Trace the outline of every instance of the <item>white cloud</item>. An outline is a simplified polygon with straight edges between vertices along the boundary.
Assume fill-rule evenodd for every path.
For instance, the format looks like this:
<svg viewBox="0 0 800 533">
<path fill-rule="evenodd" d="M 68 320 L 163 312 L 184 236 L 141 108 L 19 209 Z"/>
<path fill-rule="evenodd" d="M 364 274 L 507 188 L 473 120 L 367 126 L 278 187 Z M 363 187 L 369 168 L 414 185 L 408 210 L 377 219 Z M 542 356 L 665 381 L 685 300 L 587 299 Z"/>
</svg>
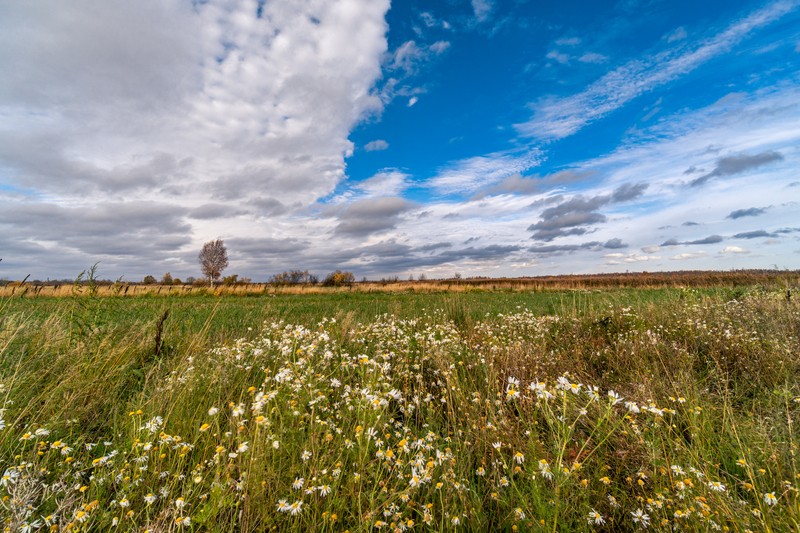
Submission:
<svg viewBox="0 0 800 533">
<path fill-rule="evenodd" d="M 703 258 L 708 256 L 707 252 L 701 251 L 695 252 L 690 252 L 678 254 L 670 257 L 669 260 L 679 260 L 679 261 L 695 259 Z"/>
<path fill-rule="evenodd" d="M 418 75 L 422 71 L 424 66 L 438 56 L 442 55 L 451 45 L 450 41 L 440 40 L 430 45 L 419 44 L 413 40 L 408 40 L 395 49 L 388 57 L 387 68 L 394 73 L 396 77 L 389 78 L 382 89 L 384 101 L 389 101 L 397 95 L 405 95 L 413 89 L 403 85 L 405 79 Z"/>
<path fill-rule="evenodd" d="M 522 173 L 538 165 L 542 156 L 541 152 L 534 150 L 519 154 L 507 152 L 501 152 L 480 156 L 473 157 L 451 163 L 426 184 L 442 194 L 469 194 L 510 176 Z"/>
<path fill-rule="evenodd" d="M 570 38 L 561 38 L 555 41 L 555 44 L 561 46 L 575 46 L 579 45 L 582 41 L 579 37 L 572 37 Z"/>
<path fill-rule="evenodd" d="M 0 102 L 5 107 L 28 106 L 50 110 L 57 108 L 64 114 L 74 118 L 76 114 L 89 115 L 88 119 L 97 119 L 94 109 L 117 105 L 122 113 L 133 111 L 146 113 L 165 109 L 181 103 L 186 92 L 195 89 L 200 81 L 195 66 L 205 52 L 211 51 L 207 43 L 194 42 L 193 35 L 203 32 L 203 22 L 192 13 L 191 5 L 183 2 L 151 3 L 146 5 L 104 2 L 99 4 L 83 1 L 56 8 L 43 2 L 5 3 L 0 21 L 0 63 L 3 73 L 3 82 L 0 86 Z"/>
<path fill-rule="evenodd" d="M 546 58 L 553 60 L 561 64 L 567 64 L 569 61 L 569 55 L 560 52 L 556 50 L 551 50 L 546 54 Z"/>
<path fill-rule="evenodd" d="M 631 264 L 635 263 L 660 260 L 661 256 L 645 255 L 634 253 L 627 254 L 621 253 L 610 253 L 603 256 L 608 259 L 605 264 L 610 265 Z"/>
<path fill-rule="evenodd" d="M 409 175 L 397 170 L 384 170 L 365 180 L 355 185 L 357 189 L 365 193 L 369 196 L 399 196 L 409 185 Z"/>
<path fill-rule="evenodd" d="M 416 70 L 417 64 L 423 61 L 426 57 L 425 51 L 417 45 L 415 41 L 409 40 L 398 47 L 393 54 L 392 63 L 392 68 L 405 70 L 407 74 L 411 74 Z"/>
<path fill-rule="evenodd" d="M 785 203 L 788 184 L 797 182 L 795 169 L 800 162 L 800 131 L 795 126 L 800 118 L 800 91 L 789 85 L 726 98 L 707 108 L 665 116 L 663 121 L 629 136 L 615 152 L 588 161 L 574 162 L 569 172 L 592 177 L 583 180 L 549 179 L 519 169 L 534 167 L 543 155 L 503 152 L 454 161 L 426 183 L 417 183 L 443 195 L 408 211 L 374 239 L 393 239 L 409 248 L 403 260 L 414 264 L 414 251 L 445 243 L 444 247 L 423 254 L 428 260 L 427 275 L 450 275 L 457 270 L 466 275 L 521 275 L 554 272 L 583 272 L 681 269 L 681 261 L 692 268 L 717 269 L 723 256 L 725 268 L 764 268 L 764 254 L 728 252 L 721 257 L 715 249 L 704 254 L 691 253 L 708 246 L 662 248 L 655 245 L 673 238 L 680 242 L 693 242 L 718 233 L 729 244 L 743 244 L 731 239 L 734 234 L 764 227 L 770 231 L 785 227 L 796 206 L 776 207 L 757 217 L 725 218 L 736 209 Z M 543 211 L 581 193 L 585 198 L 607 195 L 624 185 L 643 182 L 650 184 L 646 192 L 634 202 L 605 206 L 601 212 L 607 219 L 585 235 L 562 237 L 553 242 L 554 255 L 545 255 L 530 250 L 535 247 L 526 228 L 540 220 Z M 771 150 L 779 151 L 786 158 L 765 172 L 730 176 L 707 184 L 702 190 L 687 187 L 684 172 L 689 166 L 712 169 L 717 159 L 731 153 L 760 153 Z M 521 247 L 509 261 L 477 261 L 452 259 L 460 249 L 490 245 Z M 796 262 L 796 242 L 789 236 L 778 238 L 769 248 L 769 261 L 790 266 Z M 524 195 L 501 189 L 490 195 L 476 194 L 493 185 L 524 179 L 533 182 Z M 376 177 L 370 195 L 392 190 L 389 177 Z M 611 249 L 601 245 L 620 238 L 629 248 Z M 682 225 L 691 219 L 702 226 Z M 397 267 L 400 276 L 409 272 Z M 393 183 L 403 183 L 398 176 Z M 524 172 L 527 178 L 515 177 Z M 747 244 L 762 245 L 752 240 Z"/>
<path fill-rule="evenodd" d="M 365 144 L 363 148 L 367 151 L 380 151 L 385 150 L 389 148 L 389 143 L 382 139 L 376 139 Z"/>
<path fill-rule="evenodd" d="M 683 26 L 681 26 L 666 34 L 663 38 L 666 42 L 670 43 L 683 40 L 687 38 L 688 34 L 686 30 Z"/>
<path fill-rule="evenodd" d="M 492 0 L 471 0 L 473 11 L 476 18 L 480 23 L 488 19 L 494 6 Z"/>
<path fill-rule="evenodd" d="M 689 48 L 681 47 L 652 56 L 631 61 L 611 71 L 589 86 L 582 92 L 566 97 L 554 97 L 543 99 L 534 104 L 533 119 L 515 126 L 522 135 L 544 139 L 559 139 L 573 134 L 588 124 L 614 111 L 638 96 L 687 74 L 704 63 L 729 51 L 752 32 L 762 28 L 779 19 L 796 8 L 799 3 L 795 0 L 780 0 L 769 5 L 732 24 L 725 30 Z"/>
<path fill-rule="evenodd" d="M 430 45 L 429 49 L 436 54 L 440 54 L 450 48 L 451 44 L 449 41 L 440 40 L 435 42 L 431 45 Z"/>
<path fill-rule="evenodd" d="M 155 264 L 168 265 L 173 274 L 196 275 L 196 243 L 219 236 L 233 242 L 231 270 L 258 279 L 295 265 L 321 273 L 350 264 L 358 275 L 427 268 L 428 273 L 511 275 L 609 270 L 676 268 L 666 256 L 686 249 L 652 246 L 672 238 L 685 243 L 710 235 L 725 236 L 725 243 L 743 244 L 733 235 L 762 229 L 772 233 L 786 226 L 797 207 L 775 208 L 757 218 L 726 219 L 733 210 L 785 203 L 800 162 L 800 94 L 788 82 L 751 94 L 735 94 L 703 110 L 666 116 L 655 126 L 629 133 L 619 150 L 590 161 L 576 162 L 565 171 L 592 177 L 584 180 L 555 180 L 527 174 L 545 157 L 541 152 L 496 152 L 450 162 L 426 183 L 416 183 L 402 170 L 388 168 L 357 184 L 342 184 L 346 157 L 354 148 L 348 137 L 355 124 L 382 108 L 373 87 L 384 69 L 399 61 L 388 93 L 412 106 L 425 88 L 403 87 L 404 64 L 413 70 L 448 49 L 444 42 L 409 45 L 401 54 L 387 54 L 385 14 L 389 2 L 345 0 L 274 1 L 263 4 L 268 18 L 256 19 L 254 10 L 212 0 L 194 9 L 178 0 L 134 8 L 111 2 L 97 7 L 98 21 L 85 18 L 86 2 L 54 10 L 23 2 L 6 8 L 0 24 L 0 71 L 11 73 L 0 85 L 0 182 L 0 239 L 6 269 L 15 257 L 44 258 L 42 249 L 64 249 L 65 267 L 76 273 L 100 258 L 109 275 L 136 273 Z M 645 180 L 651 185 L 639 201 L 602 209 L 606 220 L 584 236 L 560 237 L 553 245 L 569 252 L 545 257 L 532 253 L 529 226 L 539 220 L 543 210 L 578 194 L 590 197 Z M 773 237 L 769 255 L 759 253 L 760 240 L 746 240 L 753 253 L 732 245 L 710 255 L 680 254 L 674 261 L 693 259 L 693 268 L 716 268 L 724 254 L 726 267 L 764 267 L 759 261 L 796 264 L 796 241 L 789 235 Z M 720 157 L 762 153 L 772 149 L 785 158 L 767 171 L 721 177 L 688 192 L 684 172 L 690 165 L 710 172 Z M 440 197 L 419 205 L 400 197 L 412 187 L 427 187 Z M 630 62 L 630 82 L 654 83 L 645 66 Z M 678 52 L 646 59 L 661 70 L 680 58 Z M 579 62 L 578 38 L 555 42 Z M 55 44 L 47 48 L 30 29 L 37 24 L 51 35 Z M 374 138 L 364 149 L 386 148 L 387 141 Z M 629 248 L 592 245 L 616 240 Z M 596 92 L 600 108 L 612 96 Z M 703 224 L 702 229 L 681 225 L 689 219 Z M 320 196 L 329 199 L 325 207 L 314 204 Z M 491 194 L 474 194 L 504 183 Z M 527 179 L 525 194 L 513 193 Z M 317 216 L 328 206 L 336 215 Z M 237 239 L 243 235 L 264 235 L 258 239 Z M 697 54 L 703 42 L 687 51 Z"/>
<path fill-rule="evenodd" d="M 435 16 L 429 12 L 422 12 L 419 16 L 425 25 L 429 28 L 436 26 L 438 22 Z"/>
<path fill-rule="evenodd" d="M 749 250 L 743 248 L 738 246 L 728 246 L 719 251 L 720 254 L 745 254 L 750 253 Z"/>
<path fill-rule="evenodd" d="M 608 57 L 602 54 L 597 53 L 593 52 L 586 52 L 577 60 L 584 63 L 597 64 L 603 63 L 608 61 Z"/>
<path fill-rule="evenodd" d="M 446 20 L 441 20 L 436 18 L 432 13 L 428 12 L 422 12 L 419 16 L 423 23 L 427 28 L 431 28 L 440 27 L 446 30 L 450 30 L 451 26 Z M 419 36 L 423 32 L 415 30 Z"/>
<path fill-rule="evenodd" d="M 411 107 L 415 105 L 419 100 L 420 99 L 416 96 L 412 96 L 408 101 L 407 103 L 407 107 Z"/>
<path fill-rule="evenodd" d="M 273 1 L 263 4 L 263 16 L 258 19 L 256 2 L 234 3 L 218 0 L 195 4 L 176 0 L 141 5 L 122 2 L 91 2 L 87 0 L 61 5 L 56 9 L 46 3 L 24 2 L 5 5 L 0 20 L 0 71 L 5 72 L 0 88 L 0 165 L 5 185 L 48 198 L 53 204 L 73 208 L 100 206 L 111 200 L 148 201 L 155 197 L 176 207 L 176 213 L 206 205 L 231 205 L 247 215 L 234 220 L 196 220 L 185 231 L 195 246 L 210 236 L 282 232 L 280 224 L 265 221 L 275 213 L 304 207 L 331 193 L 345 175 L 345 158 L 354 148 L 347 136 L 356 124 L 383 108 L 372 87 L 381 76 L 381 60 L 387 50 L 385 17 L 389 0 Z M 125 230 L 127 211 L 123 210 L 117 224 Z"/>
</svg>

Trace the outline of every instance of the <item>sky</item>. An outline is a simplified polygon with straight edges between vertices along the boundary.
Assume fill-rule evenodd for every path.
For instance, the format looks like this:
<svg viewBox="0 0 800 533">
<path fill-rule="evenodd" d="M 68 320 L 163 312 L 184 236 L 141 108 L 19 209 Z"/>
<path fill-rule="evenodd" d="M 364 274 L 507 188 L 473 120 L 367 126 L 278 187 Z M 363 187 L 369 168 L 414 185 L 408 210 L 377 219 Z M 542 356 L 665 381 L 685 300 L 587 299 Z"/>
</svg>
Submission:
<svg viewBox="0 0 800 533">
<path fill-rule="evenodd" d="M 440 0 L 92 1 L 0 1 L 0 279 L 70 279 L 97 262 L 100 278 L 139 281 L 145 276 L 201 277 L 197 256 L 204 242 L 223 238 L 231 260 L 226 273 L 261 281 L 291 268 L 323 275 L 336 269 L 351 270 L 357 278 L 474 276 L 509 277 L 583 273 L 800 267 L 800 0 L 744 1 L 623 0 L 609 1 Z"/>
</svg>

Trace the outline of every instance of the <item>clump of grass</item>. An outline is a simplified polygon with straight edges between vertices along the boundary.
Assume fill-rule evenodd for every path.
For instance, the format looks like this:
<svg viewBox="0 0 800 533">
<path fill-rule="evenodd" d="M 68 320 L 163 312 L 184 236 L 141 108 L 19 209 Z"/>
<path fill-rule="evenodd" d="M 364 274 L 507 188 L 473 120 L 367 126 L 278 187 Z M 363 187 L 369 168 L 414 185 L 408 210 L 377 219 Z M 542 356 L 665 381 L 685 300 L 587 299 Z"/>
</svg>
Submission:
<svg viewBox="0 0 800 533">
<path fill-rule="evenodd" d="M 163 310 L 127 328 L 90 328 L 81 336 L 70 335 L 69 315 L 54 315 L 35 326 L 24 313 L 4 317 L 0 334 L 0 505 L 7 529 L 174 531 L 209 530 L 371 531 L 526 530 L 791 530 L 799 522 L 796 420 L 800 409 L 798 346 L 800 308 L 778 292 L 738 293 L 736 301 L 692 292 L 657 304 L 621 302 L 540 315 L 522 307 L 476 319 L 466 294 L 446 300 L 442 308 L 405 318 L 389 313 L 359 322 L 351 311 L 301 324 L 274 318 L 237 339 L 215 344 L 215 313 L 179 340 L 170 328 L 180 318 Z"/>
</svg>

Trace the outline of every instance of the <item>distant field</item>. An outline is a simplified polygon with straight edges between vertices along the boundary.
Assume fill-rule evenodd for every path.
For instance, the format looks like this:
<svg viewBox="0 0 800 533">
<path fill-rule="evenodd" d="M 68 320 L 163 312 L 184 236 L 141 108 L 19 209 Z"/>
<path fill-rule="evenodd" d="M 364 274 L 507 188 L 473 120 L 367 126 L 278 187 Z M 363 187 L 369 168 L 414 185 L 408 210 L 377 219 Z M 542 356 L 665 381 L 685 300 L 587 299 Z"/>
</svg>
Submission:
<svg viewBox="0 0 800 533">
<path fill-rule="evenodd" d="M 119 281 L 98 283 L 95 288 L 97 294 L 107 296 L 153 296 L 244 295 L 248 296 L 294 294 L 329 294 L 339 292 L 395 293 L 400 292 L 463 292 L 486 291 L 551 291 L 626 288 L 735 287 L 759 285 L 792 287 L 800 285 L 800 271 L 758 270 L 739 270 L 735 271 L 694 271 L 544 276 L 524 278 L 469 278 L 465 279 L 362 281 L 342 287 L 328 287 L 318 284 L 297 284 L 239 283 L 230 286 L 217 284 L 213 287 L 203 284 L 149 285 Z M 0 297 L 72 296 L 76 289 L 86 292 L 86 279 L 81 286 L 71 282 L 31 282 L 21 281 L 0 283 Z"/>
<path fill-rule="evenodd" d="M 348 531 L 494 531 L 673 530 L 790 531 L 800 524 L 798 418 L 800 414 L 800 312 L 796 273 L 771 274 L 755 281 L 685 282 L 683 288 L 648 281 L 645 288 L 627 288 L 619 279 L 612 288 L 578 284 L 572 289 L 475 285 L 453 280 L 460 290 L 423 290 L 367 291 L 366 285 L 301 292 L 250 291 L 250 297 L 209 293 L 160 293 L 124 298 L 82 287 L 56 298 L 26 286 L 5 287 L 0 306 L 0 516 L 9 530 L 229 531 L 234 530 Z"/>
</svg>

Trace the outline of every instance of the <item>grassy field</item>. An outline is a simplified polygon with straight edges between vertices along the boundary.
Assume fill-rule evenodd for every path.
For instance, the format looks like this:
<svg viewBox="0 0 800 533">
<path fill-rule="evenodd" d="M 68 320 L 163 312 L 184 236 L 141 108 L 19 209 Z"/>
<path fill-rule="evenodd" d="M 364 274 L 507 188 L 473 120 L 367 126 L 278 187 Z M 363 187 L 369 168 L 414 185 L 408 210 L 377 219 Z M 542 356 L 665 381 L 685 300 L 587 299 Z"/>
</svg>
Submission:
<svg viewBox="0 0 800 533">
<path fill-rule="evenodd" d="M 321 284 L 304 283 L 292 284 L 256 283 L 217 284 L 210 288 L 207 283 L 161 285 L 157 284 L 130 283 L 125 281 L 98 281 L 94 279 L 95 265 L 74 282 L 20 280 L 16 281 L 0 280 L 0 297 L 59 297 L 72 296 L 76 289 L 85 291 L 90 288 L 95 294 L 103 296 L 201 296 L 205 295 L 224 296 L 272 296 L 349 293 L 367 292 L 372 294 L 399 293 L 451 293 L 493 291 L 555 291 L 628 288 L 651 289 L 692 287 L 696 288 L 762 286 L 797 286 L 800 281 L 800 271 L 762 270 L 644 272 L 577 275 L 562 275 L 510 278 L 452 278 L 448 279 L 361 281 L 341 287 L 328 287 Z"/>
<path fill-rule="evenodd" d="M 787 531 L 800 529 L 800 511 L 797 419 L 800 409 L 800 308 L 785 282 L 762 286 L 544 291 L 395 292 L 337 291 L 244 296 L 182 295 L 100 296 L 84 290 L 67 297 L 17 295 L 0 298 L 0 515 L 8 531 L 219 531 L 242 530 L 335 531 L 489 531 L 674 530 Z"/>
</svg>

